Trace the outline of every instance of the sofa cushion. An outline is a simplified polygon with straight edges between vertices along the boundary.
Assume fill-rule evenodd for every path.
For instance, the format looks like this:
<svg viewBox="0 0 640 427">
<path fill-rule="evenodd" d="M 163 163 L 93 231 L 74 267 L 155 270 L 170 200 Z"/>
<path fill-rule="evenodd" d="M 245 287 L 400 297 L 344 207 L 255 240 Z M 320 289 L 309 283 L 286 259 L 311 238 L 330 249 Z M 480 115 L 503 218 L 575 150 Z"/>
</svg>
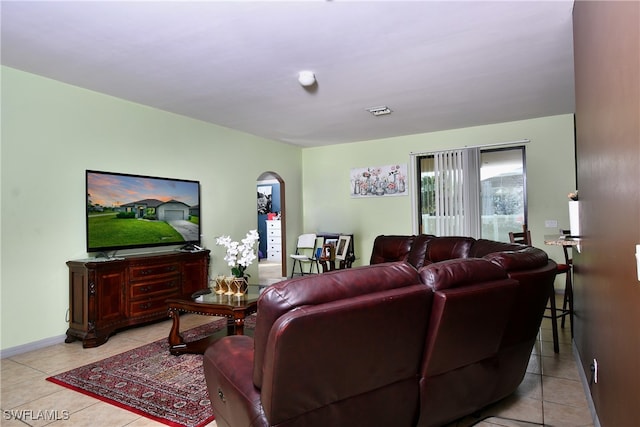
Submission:
<svg viewBox="0 0 640 427">
<path fill-rule="evenodd" d="M 420 277 L 425 284 L 429 286 L 435 291 L 459 287 L 470 284 L 503 279 L 507 278 L 507 272 L 499 266 L 484 259 L 472 258 L 460 259 L 449 260 L 431 264 L 424 267 L 419 270 Z"/>
<path fill-rule="evenodd" d="M 370 264 L 375 264 L 398 261 L 406 261 L 414 240 L 414 236 L 405 236 L 381 235 L 376 237 L 370 261 Z M 412 262 L 411 264 L 415 266 Z"/>
<path fill-rule="evenodd" d="M 258 313 L 254 335 L 255 340 L 254 381 L 255 386 L 260 388 L 262 384 L 264 355 L 269 334 L 274 323 L 280 317 L 290 311 L 309 305 L 317 305 L 367 294 L 421 283 L 416 269 L 406 262 L 397 262 L 333 271 L 317 275 L 308 275 L 284 281 L 268 287 L 262 294 L 258 301 Z"/>
</svg>

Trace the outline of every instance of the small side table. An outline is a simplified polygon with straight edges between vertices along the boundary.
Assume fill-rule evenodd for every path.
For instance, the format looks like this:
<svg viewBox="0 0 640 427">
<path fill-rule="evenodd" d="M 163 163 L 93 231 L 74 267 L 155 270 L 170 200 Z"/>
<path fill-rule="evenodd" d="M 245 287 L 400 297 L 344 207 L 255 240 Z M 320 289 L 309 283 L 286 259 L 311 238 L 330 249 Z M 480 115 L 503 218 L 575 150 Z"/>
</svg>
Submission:
<svg viewBox="0 0 640 427">
<path fill-rule="evenodd" d="M 227 335 L 244 335 L 244 319 L 257 311 L 258 291 L 258 286 L 249 285 L 249 293 L 241 297 L 221 295 L 214 293 L 203 295 L 195 299 L 168 299 L 166 302 L 168 306 L 168 314 L 173 320 L 168 339 L 171 354 L 177 355 L 187 353 L 203 354 L 210 343 L 216 339 L 215 335 L 186 343 L 180 333 L 180 312 L 184 312 L 210 316 L 223 316 L 227 318 Z"/>
</svg>

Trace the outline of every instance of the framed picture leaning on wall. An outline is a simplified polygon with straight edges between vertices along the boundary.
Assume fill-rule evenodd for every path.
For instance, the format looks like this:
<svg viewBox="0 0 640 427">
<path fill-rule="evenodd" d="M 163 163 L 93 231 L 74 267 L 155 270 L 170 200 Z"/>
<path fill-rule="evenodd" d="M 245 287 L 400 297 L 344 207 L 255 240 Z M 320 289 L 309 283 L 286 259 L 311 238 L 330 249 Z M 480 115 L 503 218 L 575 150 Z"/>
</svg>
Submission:
<svg viewBox="0 0 640 427">
<path fill-rule="evenodd" d="M 348 250 L 350 243 L 351 236 L 340 235 L 337 243 L 336 250 L 335 258 L 341 260 L 345 260 L 346 256 L 347 256 Z"/>
</svg>

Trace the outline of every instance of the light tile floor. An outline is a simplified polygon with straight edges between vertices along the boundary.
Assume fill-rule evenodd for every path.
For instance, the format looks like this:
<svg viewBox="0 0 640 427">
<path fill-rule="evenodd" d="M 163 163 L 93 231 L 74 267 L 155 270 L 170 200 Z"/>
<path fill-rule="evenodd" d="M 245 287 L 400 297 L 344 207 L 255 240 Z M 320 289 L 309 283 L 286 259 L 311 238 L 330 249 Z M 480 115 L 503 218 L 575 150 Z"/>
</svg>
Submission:
<svg viewBox="0 0 640 427">
<path fill-rule="evenodd" d="M 45 378 L 140 346 L 167 336 L 171 325 L 170 320 L 119 332 L 101 346 L 93 349 L 83 349 L 80 342 L 63 343 L 1 360 L 1 399 L 0 404 L 3 414 L 0 425 L 8 427 L 41 426 L 45 425 L 56 426 L 118 427 L 163 426 L 158 423 L 136 414 L 49 382 Z M 544 319 L 540 336 L 533 350 L 527 374 L 519 389 L 512 395 L 483 411 L 480 418 L 467 417 L 449 426 L 463 427 L 474 425 L 483 427 L 496 426 L 594 426 L 572 351 L 569 328 L 560 331 L 560 353 L 554 355 L 551 338 L 550 320 Z M 59 418 L 64 418 L 64 411 L 68 411 L 70 419 L 54 421 L 41 419 L 22 421 L 11 419 L 7 411 L 31 411 L 34 415 L 43 410 L 56 411 Z M 213 320 L 209 316 L 185 315 L 181 319 L 181 327 L 186 329 Z M 214 420 L 208 427 L 217 426 Z"/>
</svg>

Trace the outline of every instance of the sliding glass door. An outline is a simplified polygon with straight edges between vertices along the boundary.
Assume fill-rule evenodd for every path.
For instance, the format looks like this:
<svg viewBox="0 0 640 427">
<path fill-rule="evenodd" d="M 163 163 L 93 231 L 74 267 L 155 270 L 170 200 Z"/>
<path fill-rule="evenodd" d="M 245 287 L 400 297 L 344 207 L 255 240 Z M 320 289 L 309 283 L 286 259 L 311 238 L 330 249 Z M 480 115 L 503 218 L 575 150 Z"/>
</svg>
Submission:
<svg viewBox="0 0 640 427">
<path fill-rule="evenodd" d="M 416 169 L 419 177 L 418 187 L 418 230 L 424 234 L 447 235 L 466 235 L 500 241 L 508 241 L 508 232 L 513 231 L 520 231 L 527 218 L 526 201 L 526 175 L 524 147 L 511 147 L 498 149 L 462 150 L 447 152 L 447 156 L 461 153 L 462 164 L 449 162 L 442 166 L 442 152 L 417 157 Z M 453 220 L 456 226 L 449 226 Z M 461 222 L 459 216 L 464 217 Z"/>
</svg>

